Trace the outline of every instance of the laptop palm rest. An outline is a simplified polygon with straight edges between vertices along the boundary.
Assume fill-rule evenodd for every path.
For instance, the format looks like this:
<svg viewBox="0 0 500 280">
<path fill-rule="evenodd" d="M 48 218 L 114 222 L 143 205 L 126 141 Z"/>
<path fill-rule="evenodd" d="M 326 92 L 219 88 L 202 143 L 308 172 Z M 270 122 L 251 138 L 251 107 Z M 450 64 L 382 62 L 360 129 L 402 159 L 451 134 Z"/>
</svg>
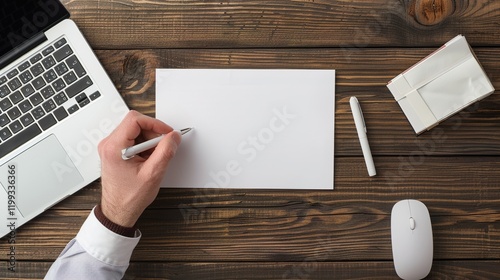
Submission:
<svg viewBox="0 0 500 280">
<path fill-rule="evenodd" d="M 0 180 L 6 192 L 7 181 L 8 165 L 16 165 L 17 182 L 16 191 L 16 203 L 19 211 L 22 216 L 26 216 L 34 212 L 40 212 L 67 196 L 70 189 L 83 182 L 83 178 L 57 139 L 55 135 L 50 135 L 0 167 Z"/>
</svg>

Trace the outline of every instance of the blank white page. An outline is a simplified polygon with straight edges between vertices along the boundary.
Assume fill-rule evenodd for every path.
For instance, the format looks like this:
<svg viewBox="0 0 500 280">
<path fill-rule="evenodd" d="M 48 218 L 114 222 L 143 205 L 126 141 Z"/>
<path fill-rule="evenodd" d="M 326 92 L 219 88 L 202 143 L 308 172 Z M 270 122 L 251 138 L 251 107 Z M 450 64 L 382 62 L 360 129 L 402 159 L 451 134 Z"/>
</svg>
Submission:
<svg viewBox="0 0 500 280">
<path fill-rule="evenodd" d="M 270 70 L 218 69 L 156 69 L 156 117 L 178 130 L 194 126 L 194 130 L 183 136 L 182 142 L 174 158 L 170 163 L 162 183 L 161 187 L 198 188 L 245 188 L 268 189 L 333 189 L 334 181 L 334 116 L 335 70 Z"/>
</svg>

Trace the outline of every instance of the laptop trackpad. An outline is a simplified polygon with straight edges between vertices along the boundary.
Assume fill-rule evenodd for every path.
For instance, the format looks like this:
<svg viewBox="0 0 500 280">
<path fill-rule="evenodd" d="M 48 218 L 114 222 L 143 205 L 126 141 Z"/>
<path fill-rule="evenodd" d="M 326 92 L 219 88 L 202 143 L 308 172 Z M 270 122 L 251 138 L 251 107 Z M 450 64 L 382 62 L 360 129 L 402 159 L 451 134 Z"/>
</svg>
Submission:
<svg viewBox="0 0 500 280">
<path fill-rule="evenodd" d="M 66 196 L 70 194 L 69 190 L 74 188 L 78 184 L 83 182 L 83 178 L 57 139 L 55 135 L 50 135 L 10 161 L 0 167 L 0 174 L 7 174 L 8 165 L 15 164 L 17 171 L 16 202 L 21 215 L 25 216 L 35 211 L 40 212 Z M 4 189 L 7 184 L 5 176 L 0 176 Z"/>
</svg>

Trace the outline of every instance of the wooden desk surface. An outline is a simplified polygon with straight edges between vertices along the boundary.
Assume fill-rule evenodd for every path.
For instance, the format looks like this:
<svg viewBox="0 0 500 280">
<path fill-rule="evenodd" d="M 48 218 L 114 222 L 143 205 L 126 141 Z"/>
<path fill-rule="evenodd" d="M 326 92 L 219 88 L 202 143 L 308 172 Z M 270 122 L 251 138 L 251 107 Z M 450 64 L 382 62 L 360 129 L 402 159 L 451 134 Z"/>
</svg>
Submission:
<svg viewBox="0 0 500 280">
<path fill-rule="evenodd" d="M 155 68 L 304 68 L 337 70 L 335 132 L 335 191 L 311 191 L 162 189 L 157 199 L 138 222 L 144 236 L 133 255 L 126 279 L 398 279 L 393 268 L 390 229 L 390 210 L 397 201 L 408 198 L 418 199 L 426 204 L 431 214 L 434 234 L 434 263 L 429 279 L 500 279 L 500 99 L 498 92 L 470 107 L 423 135 L 416 137 L 404 115 L 386 87 L 388 81 L 458 34 L 465 35 L 495 87 L 500 89 L 500 1 L 414 0 L 410 1 L 256 0 L 215 1 L 109 0 L 63 0 L 129 106 L 146 114 L 155 115 Z M 73 238 L 92 207 L 99 201 L 101 184 L 97 181 L 49 210 L 17 231 L 17 273 L 7 272 L 6 265 L 7 240 L 1 239 L 2 264 L 0 278 L 41 278 L 69 240 Z M 348 103 L 353 94 L 362 102 L 378 176 L 368 178 Z"/>
</svg>

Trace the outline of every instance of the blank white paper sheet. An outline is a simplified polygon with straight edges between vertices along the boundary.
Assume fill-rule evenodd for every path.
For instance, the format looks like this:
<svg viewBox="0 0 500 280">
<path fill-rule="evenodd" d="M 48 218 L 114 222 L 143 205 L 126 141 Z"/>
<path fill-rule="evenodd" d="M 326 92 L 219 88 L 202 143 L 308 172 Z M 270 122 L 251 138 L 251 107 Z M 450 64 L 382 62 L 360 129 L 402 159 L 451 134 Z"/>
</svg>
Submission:
<svg viewBox="0 0 500 280">
<path fill-rule="evenodd" d="M 156 117 L 178 130 L 194 126 L 194 130 L 183 136 L 182 142 L 161 183 L 161 187 L 190 188 L 242 188 L 265 189 L 319 189 L 332 190 L 334 186 L 334 118 L 335 70 L 272 70 L 220 69 L 156 69 Z"/>
</svg>

